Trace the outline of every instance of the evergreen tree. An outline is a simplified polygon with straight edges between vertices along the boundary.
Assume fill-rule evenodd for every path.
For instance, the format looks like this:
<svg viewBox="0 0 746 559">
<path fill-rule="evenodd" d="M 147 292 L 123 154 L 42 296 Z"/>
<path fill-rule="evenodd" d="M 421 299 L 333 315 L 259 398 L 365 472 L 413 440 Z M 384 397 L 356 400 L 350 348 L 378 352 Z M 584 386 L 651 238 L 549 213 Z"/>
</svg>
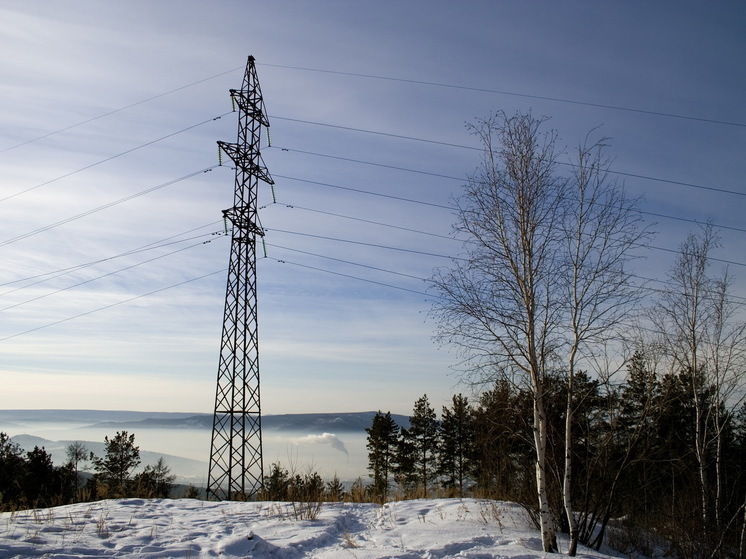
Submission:
<svg viewBox="0 0 746 559">
<path fill-rule="evenodd" d="M 120 431 L 111 439 L 105 436 L 105 454 L 103 458 L 93 456 L 92 460 L 96 471 L 96 486 L 102 484 L 106 486 L 107 495 L 111 497 L 126 496 L 130 488 L 131 476 L 132 471 L 140 464 L 140 448 L 134 445 L 135 434 L 129 435 L 127 431 Z"/>
<path fill-rule="evenodd" d="M 513 500 L 526 506 L 528 511 L 535 507 L 536 493 L 534 477 L 531 473 L 534 460 L 530 424 L 530 413 L 531 407 L 530 394 L 519 390 L 505 379 L 499 379 L 493 388 L 480 395 L 479 404 L 474 411 L 476 466 L 477 484 L 482 495 L 497 499 Z"/>
<path fill-rule="evenodd" d="M 291 478 L 288 487 L 288 499 L 292 501 L 307 502 L 320 502 L 323 500 L 325 485 L 323 480 L 317 472 L 310 472 L 302 476 L 298 474 Z"/>
<path fill-rule="evenodd" d="M 23 490 L 26 501 L 35 506 L 45 505 L 50 506 L 54 497 L 60 494 L 62 487 L 62 476 L 60 470 L 54 467 L 51 456 L 43 447 L 35 446 L 33 450 L 26 453 L 23 481 Z"/>
<path fill-rule="evenodd" d="M 475 435 L 474 414 L 467 398 L 459 394 L 453 396 L 452 408 L 443 407 L 439 453 L 439 472 L 446 487 L 457 488 L 459 497 L 464 497 L 464 483 L 471 478 L 474 471 L 475 445 Z"/>
<path fill-rule="evenodd" d="M 271 466 L 270 473 L 264 477 L 264 500 L 271 501 L 284 501 L 288 499 L 288 490 L 290 482 L 290 477 L 288 471 L 278 462 L 274 462 Z"/>
<path fill-rule="evenodd" d="M 620 398 L 618 419 L 615 425 L 616 441 L 621 467 L 627 470 L 621 478 L 624 486 L 619 489 L 625 493 L 621 497 L 643 518 L 652 513 L 654 504 L 662 489 L 659 485 L 660 472 L 655 454 L 661 446 L 657 426 L 666 406 L 662 400 L 661 384 L 654 371 L 647 361 L 646 355 L 641 351 L 635 351 L 628 365 L 626 381 L 617 392 Z"/>
<path fill-rule="evenodd" d="M 400 434 L 396 442 L 395 457 L 393 468 L 394 478 L 400 490 L 405 494 L 412 494 L 415 490 L 417 486 L 418 480 L 416 469 L 416 459 L 415 448 L 407 429 L 403 427 L 400 430 Z"/>
<path fill-rule="evenodd" d="M 135 476 L 134 480 L 134 484 L 136 492 L 139 496 L 150 498 L 169 498 L 176 476 L 171 474 L 171 468 L 167 466 L 163 457 L 160 457 L 154 466 L 149 465 L 140 473 Z"/>
<path fill-rule="evenodd" d="M 427 496 L 428 486 L 435 478 L 437 471 L 437 459 L 440 425 L 436 418 L 435 410 L 431 406 L 426 394 L 415 402 L 413 414 L 410 418 L 410 428 L 402 431 L 404 440 L 411 446 L 414 465 L 413 471 L 417 485 L 421 487 L 425 496 Z"/>
<path fill-rule="evenodd" d="M 17 502 L 23 493 L 20 481 L 25 470 L 25 464 L 22 454 L 22 450 L 17 444 L 12 442 L 6 433 L 0 431 L 0 508 L 5 508 Z"/>
<path fill-rule="evenodd" d="M 333 502 L 339 502 L 343 501 L 345 492 L 344 487 L 337 474 L 335 473 L 332 479 L 326 483 L 325 492 L 325 496 L 326 500 Z"/>
<path fill-rule="evenodd" d="M 368 475 L 373 479 L 372 492 L 382 503 L 386 501 L 388 494 L 390 473 L 392 473 L 397 447 L 397 441 L 399 434 L 399 427 L 392 418 L 390 412 L 384 414 L 378 410 L 372 421 L 371 427 L 365 429 L 368 435 L 366 447 L 368 451 L 369 464 L 368 469 L 372 472 Z"/>
</svg>

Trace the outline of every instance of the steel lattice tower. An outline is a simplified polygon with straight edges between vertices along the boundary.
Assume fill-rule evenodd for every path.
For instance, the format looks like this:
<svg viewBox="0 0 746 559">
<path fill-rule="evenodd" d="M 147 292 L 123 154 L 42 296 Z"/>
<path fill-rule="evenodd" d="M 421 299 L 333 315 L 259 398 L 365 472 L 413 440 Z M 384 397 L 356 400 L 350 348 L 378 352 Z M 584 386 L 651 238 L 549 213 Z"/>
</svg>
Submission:
<svg viewBox="0 0 746 559">
<path fill-rule="evenodd" d="M 231 245 L 218 372 L 207 491 L 208 497 L 223 500 L 256 498 L 263 487 L 263 469 L 257 327 L 256 250 L 257 237 L 265 235 L 257 218 L 257 192 L 259 179 L 273 185 L 273 181 L 263 163 L 260 152 L 260 134 L 262 126 L 269 127 L 257 76 L 254 57 L 249 55 L 241 90 L 230 90 L 230 96 L 239 113 L 237 143 L 218 142 L 219 148 L 232 159 L 235 165 L 234 207 L 223 211 L 225 220 L 232 224 Z"/>
</svg>

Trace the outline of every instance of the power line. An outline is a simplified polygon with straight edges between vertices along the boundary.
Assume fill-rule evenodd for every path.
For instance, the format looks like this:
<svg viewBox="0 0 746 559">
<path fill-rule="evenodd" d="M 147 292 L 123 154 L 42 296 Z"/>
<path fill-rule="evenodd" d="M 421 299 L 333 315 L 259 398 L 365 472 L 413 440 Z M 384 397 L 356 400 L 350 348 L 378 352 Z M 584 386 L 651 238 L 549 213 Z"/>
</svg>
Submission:
<svg viewBox="0 0 746 559">
<path fill-rule="evenodd" d="M 49 230 L 114 206 L 131 200 L 188 179 L 211 171 L 219 165 L 216 165 L 211 167 L 205 168 L 161 184 L 103 205 L 48 225 L 0 242 L 0 247 L 4 246 Z"/>
<path fill-rule="evenodd" d="M 405 140 L 414 141 L 438 145 L 483 152 L 483 149 L 477 146 L 470 146 L 410 136 L 353 127 L 319 122 L 287 117 L 275 116 L 271 116 L 272 120 L 279 120 L 319 126 L 342 130 L 358 132 Z"/>
<path fill-rule="evenodd" d="M 69 317 L 49 323 L 14 334 L 0 338 L 0 343 L 8 340 L 67 322 L 118 306 L 162 292 L 206 278 L 218 274 L 225 273 L 228 269 L 222 269 L 180 282 L 139 295 L 97 308 Z"/>
<path fill-rule="evenodd" d="M 78 169 L 52 179 L 45 182 L 10 195 L 0 199 L 0 203 L 35 190 L 63 179 L 84 171 L 110 161 L 122 156 L 149 146 L 187 131 L 211 122 L 218 120 L 232 112 L 230 111 L 220 115 L 190 126 L 127 150 L 98 161 Z"/>
<path fill-rule="evenodd" d="M 317 122 L 291 118 L 273 117 L 274 119 L 291 121 L 305 124 L 328 127 L 407 140 L 428 143 L 469 150 L 483 152 L 483 148 L 472 146 L 437 141 L 428 139 L 382 132 L 365 129 Z M 746 196 L 746 192 L 680 181 L 609 169 L 609 174 L 682 186 L 737 196 Z M 425 174 L 429 174 L 443 178 L 462 181 L 466 178 L 454 177 L 417 170 L 392 166 L 361 160 L 286 148 L 279 148 L 283 151 L 300 153 L 308 155 L 338 159 L 357 163 L 366 164 L 410 172 Z M 558 162 L 559 166 L 576 167 L 573 163 L 566 162 Z"/>
<path fill-rule="evenodd" d="M 710 224 L 718 229 L 725 229 L 739 232 L 746 233 L 746 229 L 719 224 L 714 222 L 706 221 L 705 222 L 694 219 L 673 216 L 641 210 L 637 210 L 640 214 L 668 219 L 701 225 L 706 225 Z"/>
<path fill-rule="evenodd" d="M 221 270 L 181 282 L 121 301 L 95 309 L 3 338 L 0 338 L 0 342 L 85 316 L 103 310 L 126 303 L 216 274 L 226 271 Z M 432 294 L 361 277 L 285 260 L 272 258 L 276 262 L 356 280 L 429 297 L 433 297 Z M 401 276 L 425 282 L 427 279 L 412 275 L 336 258 L 273 244 L 269 244 L 269 246 L 347 264 Z M 661 280 L 632 275 L 638 279 L 663 283 L 671 283 Z M 394 250 L 402 250 L 406 252 L 419 252 L 380 245 L 373 245 L 379 248 L 384 248 Z M 662 292 L 662 290 L 640 285 L 639 288 L 656 293 Z M 327 239 L 366 245 L 369 243 L 360 243 L 343 239 L 327 238 Z M 102 277 L 115 274 L 138 265 L 137 264 L 117 271 L 106 274 Z M 665 249 L 658 247 L 650 247 L 655 249 L 664 250 L 668 252 L 677 252 L 670 249 Z M 164 255 L 141 263 L 145 263 L 169 255 Z M 315 237 L 319 236 L 296 233 L 304 236 Z M 735 299 L 746 299 L 742 297 L 731 296 Z M 452 258 L 444 255 L 433 255 L 448 258 Z M 101 278 L 95 278 L 84 283 L 90 282 Z M 744 306 L 744 303 L 735 303 L 739 306 Z M 186 247 L 176 252 L 193 247 Z"/>
<path fill-rule="evenodd" d="M 140 266 L 190 249 L 211 242 L 210 240 L 197 243 L 142 261 L 138 262 L 128 266 L 76 283 L 32 298 L 0 309 L 0 313 L 11 309 L 39 300 L 43 299 L 61 292 L 67 291 L 74 288 L 132 269 Z"/>
<path fill-rule="evenodd" d="M 272 232 L 276 232 L 324 240 L 329 240 L 339 242 L 384 249 L 440 258 L 445 258 L 454 260 L 460 260 L 460 258 L 410 249 L 406 249 L 398 247 L 394 247 L 372 243 L 351 240 L 305 233 L 272 228 L 270 229 L 265 229 L 265 231 Z"/>
<path fill-rule="evenodd" d="M 739 127 L 746 127 L 744 123 L 705 118 L 666 112 L 632 108 L 628 107 L 567 99 L 563 98 L 536 95 L 484 88 L 403 78 L 350 72 L 337 71 L 314 68 L 272 64 L 264 64 L 264 66 L 305 71 L 389 81 L 436 87 L 470 91 L 533 99 L 598 108 L 662 117 Z"/>
<path fill-rule="evenodd" d="M 280 259 L 272 259 L 281 264 L 287 264 L 307 269 L 318 271 L 361 281 L 386 287 L 421 295 L 428 296 L 427 293 L 414 290 L 377 281 L 332 271 L 312 266 L 288 261 Z M 4 341 L 1 338 L 0 341 Z"/>
<path fill-rule="evenodd" d="M 393 271 L 345 260 L 281 246 L 267 244 L 274 247 L 316 257 L 344 263 L 349 265 L 371 269 L 378 271 L 406 277 L 424 282 L 429 279 Z M 397 289 L 430 296 L 431 294 L 421 292 L 389 284 L 355 276 L 308 265 L 304 265 L 292 263 L 297 266 L 305 267 L 313 270 L 376 284 Z M 663 289 L 658 289 L 643 285 L 638 285 L 637 288 L 654 293 L 664 293 Z M 647 281 L 653 281 L 665 284 L 671 284 L 671 282 L 643 277 L 644 276 L 632 275 L 630 277 Z M 743 302 L 734 302 L 734 304 L 740 307 L 746 306 L 746 297 L 731 295 L 731 298 Z M 281 259 L 272 259 L 282 263 L 289 263 L 288 261 Z"/>
<path fill-rule="evenodd" d="M 279 245 L 267 243 L 268 246 L 302 254 L 341 263 L 373 270 L 400 276 L 421 281 L 425 281 L 425 279 L 418 276 L 381 268 L 369 265 L 354 262 L 347 260 L 337 258 L 292 248 L 286 247 Z"/>
<path fill-rule="evenodd" d="M 316 209 L 308 208 L 292 204 L 286 204 L 285 207 L 291 209 L 298 209 L 310 212 L 354 221 L 364 223 L 415 233 L 434 237 L 452 241 L 460 241 L 453 237 L 414 229 L 361 218 Z M 269 206 L 264 206 L 265 208 Z"/>
<path fill-rule="evenodd" d="M 711 261 L 716 262 L 733 265 L 741 267 L 746 267 L 746 263 L 740 262 L 724 259 L 708 256 L 707 259 Z M 675 254 L 683 254 L 680 250 L 654 246 L 649 244 L 647 247 L 652 249 Z"/>
<path fill-rule="evenodd" d="M 362 193 L 374 196 L 402 201 L 449 210 L 453 210 L 452 207 L 440 204 L 433 203 L 397 196 L 374 192 L 328 183 L 293 177 L 285 175 L 273 174 L 273 177 L 326 187 L 358 193 Z"/>
<path fill-rule="evenodd" d="M 351 162 L 390 169 L 403 171 L 431 176 L 459 181 L 464 181 L 467 177 L 456 177 L 448 175 L 413 169 L 389 165 L 353 158 L 349 158 L 314 152 L 283 147 L 277 147 L 282 150 L 280 151 L 297 153 L 319 157 Z"/>
<path fill-rule="evenodd" d="M 190 83 L 152 96 L 119 108 L 98 115 L 65 127 L 25 141 L 15 145 L 6 148 L 0 149 L 0 154 L 17 148 L 55 135 L 95 121 L 100 119 L 132 108 L 137 106 L 165 96 L 211 80 L 241 69 L 242 68 L 235 68 L 206 78 L 195 81 Z"/>
<path fill-rule="evenodd" d="M 165 242 L 195 231 L 216 225 L 221 222 L 214 222 L 156 241 L 147 244 L 135 249 L 132 249 L 116 255 L 96 260 L 62 269 L 13 280 L 0 284 L 0 287 L 39 279 L 39 281 L 0 294 L 2 296 L 12 293 L 21 289 L 42 283 L 61 276 L 70 273 L 99 264 L 135 254 L 164 247 L 183 242 L 185 242 L 199 238 L 216 235 L 215 233 L 210 233 L 169 242 Z"/>
<path fill-rule="evenodd" d="M 688 120 L 742 127 L 746 124 L 734 122 L 702 118 L 655 111 L 650 111 L 632 108 L 542 96 L 449 84 L 364 74 L 280 65 L 262 64 L 271 67 L 345 75 L 433 86 L 451 88 L 536 99 L 624 111 Z M 84 125 L 117 113 L 122 112 L 157 99 L 237 71 L 242 67 L 236 67 L 205 78 L 194 81 L 178 87 L 117 108 L 73 124 L 5 148 L 0 149 L 0 154 L 20 147 Z M 306 121 L 284 117 L 272 116 L 273 120 L 282 120 L 302 122 Z M 394 134 L 379 133 L 379 134 L 408 139 L 407 137 Z M 430 141 L 430 143 L 445 145 L 453 145 L 445 142 Z M 328 125 L 332 127 L 344 129 L 348 127 Z"/>
<path fill-rule="evenodd" d="M 451 240 L 458 240 L 451 236 L 444 235 L 392 225 L 384 223 L 340 214 L 316 209 L 302 207 L 292 204 L 281 204 L 288 208 L 295 209 L 300 209 L 311 212 L 377 225 L 426 235 Z M 719 229 L 725 229 L 739 232 L 746 233 L 746 229 L 724 225 L 709 221 L 705 222 L 697 220 L 641 210 L 637 210 L 640 214 L 649 216 L 702 225 L 710 224 Z M 369 195 L 378 195 L 378 193 L 362 190 L 356 190 L 356 192 Z M 421 201 L 408 200 L 416 203 L 429 204 Z M 262 207 L 266 208 L 274 204 L 272 204 Z M 455 208 L 448 207 L 451 211 Z M 438 206 L 446 208 L 447 206 Z M 294 179 L 299 181 L 302 179 Z"/>
</svg>

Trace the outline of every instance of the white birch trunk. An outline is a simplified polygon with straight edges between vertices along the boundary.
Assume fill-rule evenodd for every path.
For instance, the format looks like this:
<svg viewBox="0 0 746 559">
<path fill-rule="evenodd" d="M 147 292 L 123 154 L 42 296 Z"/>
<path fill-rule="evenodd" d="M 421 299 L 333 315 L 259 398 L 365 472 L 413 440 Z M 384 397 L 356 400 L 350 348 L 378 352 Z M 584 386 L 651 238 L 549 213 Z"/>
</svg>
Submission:
<svg viewBox="0 0 746 559">
<path fill-rule="evenodd" d="M 566 414 L 565 429 L 565 467 L 563 483 L 563 503 L 570 533 L 570 542 L 567 555 L 575 557 L 577 552 L 578 534 L 577 523 L 574 515 L 571 495 L 572 483 L 572 435 L 571 431 L 573 419 L 572 394 L 572 376 L 568 384 L 568 390 Z"/>
<path fill-rule="evenodd" d="M 539 503 L 539 515 L 543 552 L 553 552 L 557 551 L 556 539 L 548 497 L 546 483 L 546 450 L 547 430 L 545 408 L 540 386 L 534 396 L 534 434 L 536 453 L 536 471 L 537 491 Z"/>
</svg>

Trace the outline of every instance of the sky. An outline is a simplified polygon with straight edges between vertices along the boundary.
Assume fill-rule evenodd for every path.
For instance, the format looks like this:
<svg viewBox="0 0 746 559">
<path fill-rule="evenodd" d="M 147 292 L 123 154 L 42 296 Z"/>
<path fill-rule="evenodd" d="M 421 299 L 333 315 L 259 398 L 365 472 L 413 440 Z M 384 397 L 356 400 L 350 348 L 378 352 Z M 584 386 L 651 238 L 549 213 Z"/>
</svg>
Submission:
<svg viewBox="0 0 746 559">
<path fill-rule="evenodd" d="M 435 330 L 426 280 L 462 248 L 450 235 L 455 220 L 451 203 L 480 162 L 479 144 L 466 125 L 498 111 L 546 114 L 568 152 L 590 132 L 608 138 L 615 176 L 631 196 L 642 196 L 643 219 L 658 234 L 637 265 L 638 276 L 663 281 L 686 235 L 710 219 L 720 231 L 723 246 L 715 252 L 714 271 L 726 265 L 734 278 L 733 295 L 746 299 L 746 184 L 746 104 L 746 6 L 741 2 L 442 1 L 376 2 L 234 1 L 0 2 L 0 408 L 114 409 L 205 412 L 213 410 L 230 240 L 223 234 L 222 211 L 232 205 L 233 173 L 228 164 L 219 165 L 216 141 L 236 141 L 237 114 L 232 112 L 228 89 L 240 87 L 248 55 L 254 55 L 270 123 L 271 146 L 264 137 L 262 157 L 275 181 L 274 189 L 260 182 L 260 219 L 266 233 L 257 266 L 262 413 L 344 412 L 381 409 L 409 415 L 415 400 L 426 393 L 437 411 L 457 392 L 469 393 L 453 369 L 459 356 L 432 341 Z"/>
</svg>

